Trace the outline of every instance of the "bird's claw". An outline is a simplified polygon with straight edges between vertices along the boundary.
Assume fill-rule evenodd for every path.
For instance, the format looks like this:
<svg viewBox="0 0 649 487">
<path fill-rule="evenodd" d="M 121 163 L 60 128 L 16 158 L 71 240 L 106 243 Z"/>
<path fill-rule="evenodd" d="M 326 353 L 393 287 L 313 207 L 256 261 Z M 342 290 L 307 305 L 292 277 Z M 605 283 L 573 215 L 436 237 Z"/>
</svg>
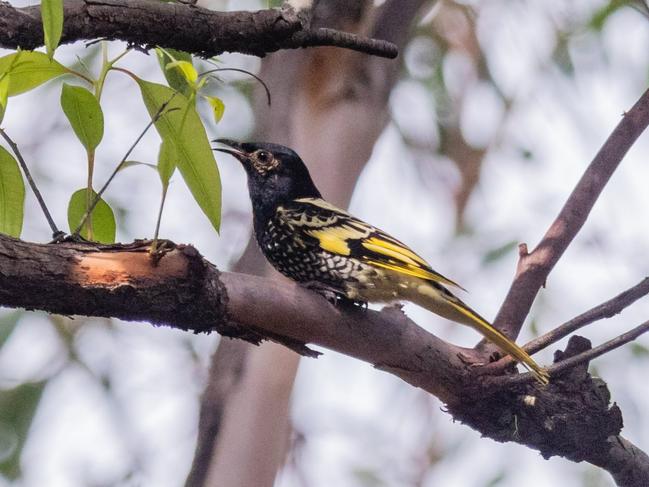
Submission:
<svg viewBox="0 0 649 487">
<path fill-rule="evenodd" d="M 325 284 L 318 282 L 309 282 L 304 284 L 306 288 L 324 297 L 331 304 L 336 307 L 354 307 L 362 310 L 366 310 L 368 306 L 368 303 L 364 301 L 360 301 L 348 298 L 344 293 L 339 290 Z"/>
</svg>

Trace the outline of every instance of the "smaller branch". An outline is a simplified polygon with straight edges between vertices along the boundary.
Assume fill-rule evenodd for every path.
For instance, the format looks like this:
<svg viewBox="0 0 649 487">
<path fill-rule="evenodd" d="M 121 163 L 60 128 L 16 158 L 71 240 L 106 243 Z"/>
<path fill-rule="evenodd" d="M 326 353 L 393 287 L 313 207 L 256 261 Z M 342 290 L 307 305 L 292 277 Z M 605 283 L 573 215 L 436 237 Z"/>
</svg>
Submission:
<svg viewBox="0 0 649 487">
<path fill-rule="evenodd" d="M 581 364 L 589 361 L 624 345 L 636 339 L 643 334 L 649 331 L 649 322 L 648 320 L 635 328 L 594 348 L 555 364 L 549 368 L 549 372 L 553 376 Z"/>
<path fill-rule="evenodd" d="M 541 241 L 531 253 L 527 254 L 525 248 L 521 248 L 521 257 L 515 278 L 493 324 L 511 338 L 517 336 L 537 294 L 544 285 L 551 271 L 583 226 L 602 191 L 628 151 L 649 124 L 649 90 L 647 90 L 629 111 L 625 113 L 620 121 L 592 161 L 575 187 L 555 220 L 549 228 Z"/>
<path fill-rule="evenodd" d="M 594 359 L 626 344 L 634 340 L 649 330 L 649 322 L 648 320 L 635 328 L 596 347 L 583 352 L 554 364 L 547 369 L 551 382 L 559 374 L 567 370 Z M 531 383 L 534 381 L 534 376 L 530 373 L 513 375 L 497 376 L 485 378 L 485 382 L 490 388 L 493 387 L 493 391 L 510 388 Z"/>
<path fill-rule="evenodd" d="M 639 283 L 607 301 L 589 310 L 559 326 L 553 330 L 527 343 L 524 348 L 528 353 L 533 354 L 545 348 L 563 338 L 569 334 L 587 325 L 604 318 L 609 318 L 619 313 L 642 297 L 646 296 L 649 292 L 649 276 Z"/>
<path fill-rule="evenodd" d="M 649 276 L 636 285 L 628 289 L 611 299 L 595 307 L 560 325 L 551 331 L 527 343 L 523 347 L 526 352 L 531 355 L 543 349 L 585 326 L 601 319 L 608 318 L 616 315 L 642 297 L 649 294 Z M 509 356 L 505 356 L 499 360 L 485 366 L 484 371 L 489 374 L 497 375 L 511 366 L 513 359 Z"/>
<path fill-rule="evenodd" d="M 230 71 L 243 73 L 249 75 L 261 84 L 265 91 L 267 99 L 268 106 L 271 106 L 271 94 L 270 90 L 267 85 L 262 78 L 247 70 L 238 68 L 216 68 L 204 72 L 197 75 L 200 77 L 216 72 Z"/>
<path fill-rule="evenodd" d="M 11 148 L 14 153 L 33 192 L 48 222 L 53 234 L 53 238 L 56 238 L 63 233 L 58 229 L 36 184 L 32 177 L 27 165 L 16 143 L 9 136 L 4 129 L 0 128 L 0 134 Z"/>
<path fill-rule="evenodd" d="M 390 42 L 378 39 L 362 37 L 357 35 L 328 28 L 318 28 L 316 29 L 299 31 L 292 36 L 291 41 L 291 47 L 303 47 L 332 46 L 351 49 L 371 55 L 393 59 L 397 57 L 398 53 L 398 49 L 396 45 Z"/>
</svg>

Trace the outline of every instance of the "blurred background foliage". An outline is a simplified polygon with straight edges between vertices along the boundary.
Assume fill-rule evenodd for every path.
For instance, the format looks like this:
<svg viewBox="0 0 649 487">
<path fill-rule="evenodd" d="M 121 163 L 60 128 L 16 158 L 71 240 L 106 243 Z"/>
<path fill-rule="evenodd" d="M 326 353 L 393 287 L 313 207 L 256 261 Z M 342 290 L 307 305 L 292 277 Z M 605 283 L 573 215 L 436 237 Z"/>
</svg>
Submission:
<svg viewBox="0 0 649 487">
<path fill-rule="evenodd" d="M 494 316 L 514 273 L 518 242 L 537 243 L 593 155 L 622 115 L 646 88 L 649 75 L 649 11 L 643 1 L 521 0 L 460 1 L 440 0 L 424 15 L 403 55 L 404 71 L 390 98 L 391 117 L 357 186 L 351 211 L 396 235 L 423 254 L 436 268 L 471 289 L 470 302 L 486 316 Z M 183 483 L 192 459 L 199 402 L 210 356 L 219 338 L 112 320 L 63 317 L 25 311 L 0 310 L 0 486 L 177 486 Z M 571 485 L 592 487 L 612 485 L 607 475 L 590 466 L 554 459 L 547 461 L 520 445 L 499 445 L 452 421 L 435 398 L 347 357 L 328 352 L 321 359 L 302 362 L 293 398 L 293 437 L 291 450 L 276 486 L 466 486 Z M 561 261 L 535 305 L 520 342 L 551 328 L 649 275 L 649 233 L 646 225 L 649 140 L 645 136 L 632 150 L 601 199 L 586 227 Z M 3 124 L 17 140 L 58 222 L 63 223 L 69 194 L 84 184 L 84 154 L 58 107 L 59 80 L 12 101 Z M 216 234 L 177 175 L 172 178 L 160 236 L 194 244 L 218 267 L 225 270 L 239 257 L 250 235 L 250 213 L 243 172 L 230 160 L 219 158 L 224 196 L 221 235 Z M 649 449 L 646 373 L 649 343 L 646 338 L 595 361 L 596 370 L 607 382 L 625 417 L 625 436 L 645 450 Z M 148 119 L 132 81 L 116 72 L 108 79 L 103 100 L 106 136 L 96 155 L 96 180 L 104 180 Z M 160 190 L 154 175 L 144 166 L 123 171 L 104 197 L 116 211 L 119 242 L 152 236 Z M 226 103 L 223 118 L 217 126 L 209 113 L 204 113 L 209 135 L 245 139 L 253 131 L 252 80 L 244 75 L 223 72 L 222 83 L 207 88 Z M 582 333 L 598 343 L 648 318 L 646 299 L 616 318 L 591 326 Z M 421 325 L 455 343 L 470 345 L 478 339 L 473 332 L 435 319 L 410 306 L 406 311 Z M 23 239 L 48 241 L 48 230 L 32 195 L 28 194 Z M 144 78 L 164 82 L 154 55 L 131 53 L 123 63 Z M 78 44 L 59 48 L 57 55 L 67 62 L 97 66 L 98 47 Z M 156 133 L 148 133 L 132 159 L 155 163 L 159 143 Z M 267 8 L 268 1 L 202 1 L 213 10 Z M 222 65 L 258 71 L 257 58 L 228 54 L 219 57 Z M 544 352 L 540 362 L 551 362 L 550 351 Z"/>
</svg>

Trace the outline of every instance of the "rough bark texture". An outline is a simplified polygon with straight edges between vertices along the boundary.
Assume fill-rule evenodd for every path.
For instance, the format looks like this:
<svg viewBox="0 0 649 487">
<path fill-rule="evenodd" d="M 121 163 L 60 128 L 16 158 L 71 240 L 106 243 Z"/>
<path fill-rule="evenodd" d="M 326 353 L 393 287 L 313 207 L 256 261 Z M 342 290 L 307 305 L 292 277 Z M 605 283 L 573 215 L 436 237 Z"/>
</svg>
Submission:
<svg viewBox="0 0 649 487">
<path fill-rule="evenodd" d="M 61 43 L 102 38 L 110 40 L 121 40 L 145 49 L 160 46 L 182 50 L 204 57 L 212 57 L 228 51 L 261 56 L 282 49 L 292 49 L 317 46 L 335 46 L 358 50 L 369 54 L 393 58 L 397 56 L 397 47 L 382 40 L 363 38 L 332 29 L 309 29 L 301 17 L 291 9 L 278 9 L 258 11 L 218 12 L 178 3 L 149 0 L 65 0 L 64 5 L 64 26 Z M 43 45 L 43 33 L 39 6 L 16 8 L 5 2 L 0 2 L 0 47 L 32 49 Z"/>
<path fill-rule="evenodd" d="M 155 263 L 146 252 L 148 246 L 142 242 L 121 246 L 102 246 L 67 243 L 42 245 L 24 242 L 0 235 L 0 305 L 41 309 L 55 313 L 119 317 L 125 320 L 143 320 L 197 332 L 216 330 L 256 342 L 261 338 L 281 339 L 291 343 L 314 343 L 361 359 L 439 397 L 454 417 L 498 441 L 514 441 L 538 450 L 546 457 L 559 455 L 575 461 L 588 461 L 610 471 L 620 485 L 648 485 L 649 469 L 646 455 L 621 437 L 622 417 L 618 406 L 609 404 L 610 396 L 603 381 L 589 377 L 586 364 L 554 374 L 550 385 L 543 388 L 534 383 L 502 383 L 501 378 L 480 375 L 481 367 L 469 366 L 459 357 L 465 350 L 448 344 L 414 324 L 396 307 L 377 312 L 351 307 L 335 307 L 320 296 L 291 283 L 233 273 L 220 273 L 191 247 L 174 246 Z M 556 360 L 562 360 L 591 348 L 586 340 L 573 337 L 565 353 L 557 353 Z M 225 387 L 234 378 L 223 377 Z"/>
</svg>

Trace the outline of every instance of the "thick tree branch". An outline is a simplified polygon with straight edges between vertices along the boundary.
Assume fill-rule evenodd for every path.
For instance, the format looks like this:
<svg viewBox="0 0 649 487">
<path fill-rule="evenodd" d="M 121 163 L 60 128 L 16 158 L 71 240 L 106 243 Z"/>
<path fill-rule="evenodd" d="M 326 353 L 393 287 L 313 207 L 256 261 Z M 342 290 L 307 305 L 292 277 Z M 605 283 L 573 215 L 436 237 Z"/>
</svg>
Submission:
<svg viewBox="0 0 649 487">
<path fill-rule="evenodd" d="M 539 290 L 545 283 L 549 273 L 582 227 L 601 192 L 629 149 L 649 124 L 649 89 L 624 116 L 595 157 L 579 181 L 556 219 L 552 224 L 541 241 L 531 253 L 527 253 L 526 248 L 522 246 L 520 259 L 515 278 L 495 320 L 495 325 L 511 337 L 517 336 Z"/>
<path fill-rule="evenodd" d="M 612 437 L 617 446 L 624 441 L 619 435 L 622 424 L 621 413 L 615 405 L 610 406 L 605 384 L 587 374 L 585 366 L 562 368 L 547 388 L 528 382 L 507 388 L 495 386 L 501 377 L 479 376 L 480 367 L 469 367 L 459 356 L 466 350 L 449 344 L 420 328 L 395 307 L 376 312 L 350 307 L 334 307 L 320 296 L 289 282 L 232 273 L 220 273 L 190 246 L 171 246 L 156 264 L 149 256 L 147 242 L 139 242 L 123 246 L 99 246 L 75 243 L 33 244 L 0 235 L 0 305 L 60 313 L 118 317 L 127 320 L 142 320 L 198 332 L 214 331 L 255 342 L 269 338 L 298 347 L 307 342 L 317 344 L 363 360 L 437 396 L 447 404 L 453 416 L 498 441 L 515 441 L 541 451 L 544 456 L 561 455 L 576 461 L 588 460 L 612 471 L 621 464 L 628 468 L 638 462 L 630 474 L 637 476 L 649 471 L 642 457 L 633 448 L 621 449 L 614 465 L 606 460 Z M 585 353 L 589 346 L 573 337 L 561 359 Z"/>
<path fill-rule="evenodd" d="M 64 4 L 64 28 L 61 43 L 102 38 L 125 41 L 130 44 L 147 48 L 158 46 L 178 49 L 206 57 L 216 56 L 224 52 L 237 52 L 259 56 L 282 49 L 292 49 L 317 46 L 338 46 L 377 56 L 393 58 L 398 54 L 397 47 L 390 42 L 358 36 L 332 29 L 310 29 L 301 17 L 291 9 L 277 9 L 257 11 L 217 12 L 194 6 L 150 0 L 66 0 Z M 0 47 L 32 49 L 43 45 L 43 33 L 39 6 L 16 8 L 5 2 L 0 2 Z"/>
</svg>

